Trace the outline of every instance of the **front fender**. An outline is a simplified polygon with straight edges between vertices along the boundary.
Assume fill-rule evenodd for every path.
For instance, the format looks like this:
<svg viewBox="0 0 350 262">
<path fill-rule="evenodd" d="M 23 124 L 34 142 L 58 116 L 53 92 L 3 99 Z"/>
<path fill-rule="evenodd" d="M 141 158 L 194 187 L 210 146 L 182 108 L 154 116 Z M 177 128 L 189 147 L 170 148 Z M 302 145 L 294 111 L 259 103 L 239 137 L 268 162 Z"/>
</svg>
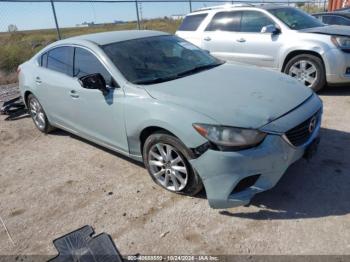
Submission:
<svg viewBox="0 0 350 262">
<path fill-rule="evenodd" d="M 288 56 L 294 52 L 302 53 L 303 51 L 306 52 L 313 52 L 319 54 L 322 58 L 324 61 L 324 55 L 327 51 L 331 49 L 330 45 L 325 41 L 318 40 L 314 40 L 310 39 L 311 40 L 307 40 L 297 41 L 297 43 L 293 42 L 289 45 L 285 45 L 281 51 L 279 61 L 280 61 L 279 68 L 281 72 Z"/>
<path fill-rule="evenodd" d="M 146 98 L 130 97 L 127 98 L 125 114 L 125 124 L 130 154 L 136 157 L 142 157 L 140 135 L 143 130 L 148 127 L 158 127 L 167 130 L 175 135 L 189 148 L 194 148 L 208 141 L 197 133 L 192 126 L 193 123 L 199 123 L 218 124 L 216 121 L 204 115 L 186 108 L 169 103 L 164 103 L 153 98 Z"/>
</svg>

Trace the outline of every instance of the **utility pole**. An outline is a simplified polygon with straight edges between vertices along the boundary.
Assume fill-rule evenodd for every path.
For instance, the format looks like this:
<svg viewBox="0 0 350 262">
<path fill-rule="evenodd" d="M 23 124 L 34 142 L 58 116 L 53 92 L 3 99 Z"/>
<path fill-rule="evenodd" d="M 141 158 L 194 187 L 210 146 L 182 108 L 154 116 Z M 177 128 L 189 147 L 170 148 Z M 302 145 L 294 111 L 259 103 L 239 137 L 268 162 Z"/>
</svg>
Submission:
<svg viewBox="0 0 350 262">
<path fill-rule="evenodd" d="M 54 4 L 53 0 L 50 0 L 53 14 L 55 22 L 56 29 L 57 33 L 57 37 L 59 41 L 61 38 L 60 30 L 58 24 L 56 13 Z"/>
<path fill-rule="evenodd" d="M 140 22 L 139 13 L 138 0 L 135 0 L 136 13 L 137 17 L 137 25 L 139 31 L 140 29 Z"/>
<path fill-rule="evenodd" d="M 144 25 L 143 24 L 143 9 L 142 2 L 139 2 L 138 7 L 139 5 L 139 9 L 140 23 L 140 27 L 141 29 L 145 29 Z"/>
<path fill-rule="evenodd" d="M 189 0 L 189 3 L 190 13 L 192 13 L 192 2 L 193 1 Z"/>
</svg>

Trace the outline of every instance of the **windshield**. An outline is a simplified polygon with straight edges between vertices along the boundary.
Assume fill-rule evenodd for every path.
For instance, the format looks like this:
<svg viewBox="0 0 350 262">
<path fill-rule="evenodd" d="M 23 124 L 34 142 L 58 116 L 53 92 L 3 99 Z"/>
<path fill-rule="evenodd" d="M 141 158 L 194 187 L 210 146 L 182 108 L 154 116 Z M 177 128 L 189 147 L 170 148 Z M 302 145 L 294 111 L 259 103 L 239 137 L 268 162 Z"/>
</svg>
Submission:
<svg viewBox="0 0 350 262">
<path fill-rule="evenodd" d="M 289 27 L 294 30 L 299 30 L 309 28 L 324 26 L 324 24 L 320 21 L 314 17 L 298 9 L 289 7 L 283 7 L 281 8 L 276 8 L 268 10 L 271 13 L 279 19 Z"/>
<path fill-rule="evenodd" d="M 206 52 L 188 42 L 176 36 L 165 35 L 131 40 L 109 44 L 102 47 L 107 55 L 124 76 L 127 80 L 135 84 L 148 84 L 164 82 L 212 68 L 221 64 L 221 62 Z"/>
</svg>

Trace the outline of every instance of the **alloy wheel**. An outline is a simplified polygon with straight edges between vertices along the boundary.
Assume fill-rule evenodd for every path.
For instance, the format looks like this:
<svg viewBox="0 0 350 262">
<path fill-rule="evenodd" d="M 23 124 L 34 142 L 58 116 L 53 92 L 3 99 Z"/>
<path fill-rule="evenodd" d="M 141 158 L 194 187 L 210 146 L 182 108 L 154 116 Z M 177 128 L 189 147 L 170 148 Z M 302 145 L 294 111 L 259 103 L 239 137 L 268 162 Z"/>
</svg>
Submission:
<svg viewBox="0 0 350 262">
<path fill-rule="evenodd" d="M 188 171 L 186 166 L 185 161 L 181 155 L 173 146 L 166 144 L 161 143 L 157 143 L 151 147 L 149 152 L 148 163 L 150 167 L 150 173 L 162 186 L 171 191 L 177 192 L 180 191 L 186 187 L 188 180 Z"/>
<path fill-rule="evenodd" d="M 29 103 L 29 106 L 30 114 L 35 124 L 40 130 L 44 130 L 46 125 L 46 121 L 44 112 L 39 102 L 34 98 L 32 98 Z"/>
<path fill-rule="evenodd" d="M 318 76 L 317 73 L 317 69 L 316 65 L 312 62 L 308 60 L 300 60 L 296 62 L 290 67 L 288 74 L 303 83 L 305 86 L 312 87 L 316 81 Z"/>
</svg>

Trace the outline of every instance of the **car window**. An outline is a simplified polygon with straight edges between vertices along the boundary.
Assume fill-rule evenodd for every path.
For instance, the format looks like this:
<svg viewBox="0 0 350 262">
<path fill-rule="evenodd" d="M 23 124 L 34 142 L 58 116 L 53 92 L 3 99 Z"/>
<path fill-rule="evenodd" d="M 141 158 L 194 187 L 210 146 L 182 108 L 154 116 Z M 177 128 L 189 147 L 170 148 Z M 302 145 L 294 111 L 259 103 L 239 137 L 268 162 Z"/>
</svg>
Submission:
<svg viewBox="0 0 350 262">
<path fill-rule="evenodd" d="M 261 32 L 261 30 L 264 26 L 271 25 L 275 24 L 273 20 L 272 20 L 264 14 L 260 12 L 256 11 L 244 11 L 242 15 L 241 24 L 241 32 Z"/>
<path fill-rule="evenodd" d="M 332 16 L 327 15 L 323 16 L 323 21 L 325 24 L 336 25 L 345 25 L 349 26 L 350 24 L 350 20 L 344 18 L 339 16 Z"/>
<path fill-rule="evenodd" d="M 323 16 L 322 18 L 322 22 L 326 24 L 335 24 L 334 17 L 330 16 Z"/>
<path fill-rule="evenodd" d="M 240 24 L 242 12 L 241 12 L 235 11 L 237 12 L 219 12 L 215 14 L 208 26 L 207 25 L 206 31 L 218 31 L 216 30 L 227 31 L 236 32 L 240 30 Z"/>
<path fill-rule="evenodd" d="M 207 15 L 208 14 L 197 14 L 199 15 L 194 15 L 186 16 L 183 21 L 178 30 L 181 31 L 196 31 L 199 26 L 203 20 L 204 20 Z"/>
<path fill-rule="evenodd" d="M 293 30 L 302 30 L 302 29 L 318 27 L 324 26 L 324 24 L 316 18 L 299 9 L 291 7 L 278 7 L 276 8 L 268 9 L 269 12 L 280 20 L 290 28 Z"/>
<path fill-rule="evenodd" d="M 47 67 L 47 60 L 48 54 L 47 53 L 43 53 L 45 54 L 41 55 L 40 61 L 40 65 L 43 67 Z"/>
<path fill-rule="evenodd" d="M 322 16 L 318 15 L 313 15 L 314 17 L 321 21 L 322 21 Z"/>
<path fill-rule="evenodd" d="M 112 79 L 111 75 L 109 73 L 102 63 L 96 58 L 94 54 L 93 54 L 87 50 L 82 48 L 77 48 L 75 49 L 74 60 L 74 77 L 78 77 L 79 78 L 88 75 L 92 74 L 99 73 L 103 76 L 106 82 L 106 83 L 110 84 Z"/>
<path fill-rule="evenodd" d="M 74 48 L 72 47 L 58 47 L 53 49 L 48 52 L 47 64 L 47 68 L 52 70 L 72 76 L 73 72 L 73 56 Z"/>
</svg>

